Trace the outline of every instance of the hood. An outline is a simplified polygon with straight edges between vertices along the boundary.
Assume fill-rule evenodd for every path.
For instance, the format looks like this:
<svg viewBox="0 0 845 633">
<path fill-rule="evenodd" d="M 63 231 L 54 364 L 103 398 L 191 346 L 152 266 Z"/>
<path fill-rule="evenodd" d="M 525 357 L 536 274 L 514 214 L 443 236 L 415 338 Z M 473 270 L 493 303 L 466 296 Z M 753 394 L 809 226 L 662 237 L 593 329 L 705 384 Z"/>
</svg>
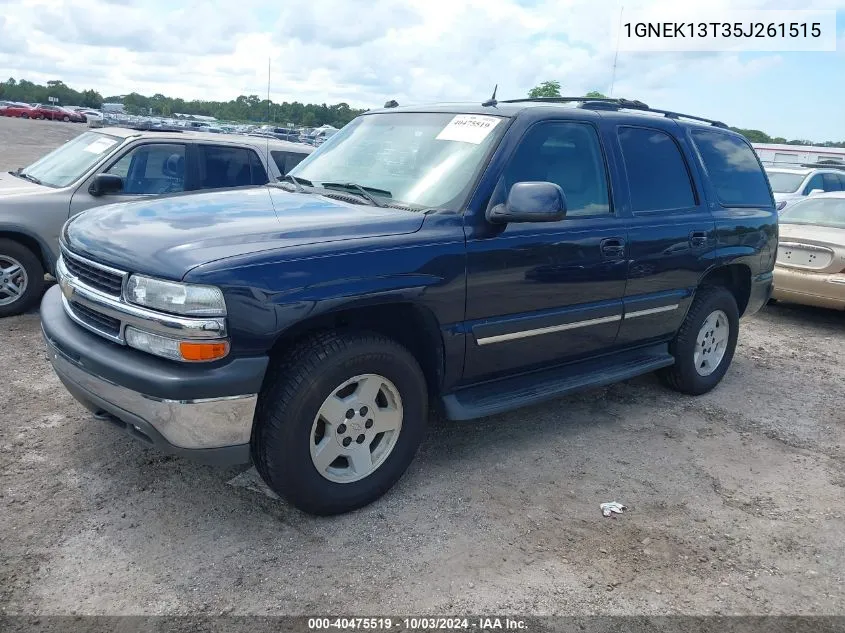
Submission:
<svg viewBox="0 0 845 633">
<path fill-rule="evenodd" d="M 224 258 L 273 249 L 416 232 L 421 226 L 425 216 L 421 213 L 398 209 L 351 204 L 312 194 L 290 193 L 272 186 L 181 195 L 109 205 L 86 211 L 68 222 L 63 232 L 63 239 L 70 249 L 92 259 L 124 270 L 135 271 L 172 279 L 180 279 L 193 267 Z"/>
<path fill-rule="evenodd" d="M 51 190 L 51 188 L 46 187 L 13 175 L 6 171 L 0 172 L 0 200 L 7 197 L 36 194 Z"/>
</svg>

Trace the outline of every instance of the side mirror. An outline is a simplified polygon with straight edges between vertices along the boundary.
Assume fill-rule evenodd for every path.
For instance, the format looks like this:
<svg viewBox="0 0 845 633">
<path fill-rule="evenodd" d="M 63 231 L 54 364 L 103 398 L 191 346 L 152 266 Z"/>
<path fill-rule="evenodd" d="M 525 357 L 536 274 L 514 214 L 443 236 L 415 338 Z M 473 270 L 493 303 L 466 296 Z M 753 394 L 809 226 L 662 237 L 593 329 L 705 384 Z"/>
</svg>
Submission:
<svg viewBox="0 0 845 633">
<path fill-rule="evenodd" d="M 93 196 L 99 196 L 118 193 L 123 190 L 123 179 L 119 176 L 112 174 L 100 173 L 95 176 L 89 188 L 89 193 Z"/>
<path fill-rule="evenodd" d="M 511 186 L 506 203 L 496 205 L 487 211 L 487 220 L 495 224 L 502 224 L 512 222 L 551 222 L 558 221 L 564 218 L 566 213 L 566 203 L 564 193 L 558 185 L 550 182 L 520 182 Z"/>
<path fill-rule="evenodd" d="M 814 189 L 810 191 L 808 195 L 811 196 L 822 193 L 824 193 L 824 190 L 822 189 Z"/>
</svg>

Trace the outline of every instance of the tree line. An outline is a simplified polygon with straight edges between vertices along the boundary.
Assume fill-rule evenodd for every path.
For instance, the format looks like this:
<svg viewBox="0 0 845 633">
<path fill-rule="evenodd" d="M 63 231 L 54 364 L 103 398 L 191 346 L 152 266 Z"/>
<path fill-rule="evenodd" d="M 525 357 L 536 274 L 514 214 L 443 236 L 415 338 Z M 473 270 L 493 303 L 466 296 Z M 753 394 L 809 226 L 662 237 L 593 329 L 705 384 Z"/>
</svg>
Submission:
<svg viewBox="0 0 845 633">
<path fill-rule="evenodd" d="M 840 148 L 845 146 L 845 141 L 836 141 L 815 142 L 804 139 L 794 139 L 788 140 L 783 137 L 773 137 L 760 130 L 731 127 L 730 129 L 745 136 L 751 143 L 770 143 L 794 145 L 802 145 Z M 528 94 L 529 98 L 550 97 L 560 97 L 561 84 L 557 80 L 544 81 L 530 90 Z M 584 96 L 588 98 L 607 98 L 599 91 L 590 91 Z"/>
<path fill-rule="evenodd" d="M 9 78 L 6 82 L 0 82 L 0 100 L 18 101 L 28 103 L 48 103 L 50 97 L 55 97 L 61 105 L 83 106 L 98 109 L 105 103 L 122 103 L 126 112 L 130 114 L 150 114 L 158 116 L 171 116 L 178 113 L 182 114 L 211 116 L 224 121 L 259 123 L 272 123 L 282 127 L 289 123 L 300 126 L 312 127 L 327 124 L 340 128 L 365 110 L 351 108 L 346 102 L 332 105 L 289 102 L 277 103 L 257 95 L 242 95 L 233 100 L 225 101 L 186 100 L 158 94 L 147 96 L 136 93 L 103 97 L 99 92 L 92 90 L 77 91 L 58 80 L 48 81 L 46 85 L 39 85 L 24 79 Z"/>
<path fill-rule="evenodd" d="M 282 127 L 289 123 L 299 126 L 312 127 L 327 124 L 340 128 L 365 110 L 351 108 L 347 103 L 327 104 L 306 104 L 294 101 L 277 103 L 257 95 L 241 95 L 230 101 L 185 100 L 158 94 L 146 96 L 133 92 L 129 94 L 103 97 L 100 93 L 92 89 L 77 91 L 59 80 L 50 80 L 44 86 L 22 79 L 10 78 L 0 84 L 0 100 L 18 101 L 28 103 L 48 103 L 50 97 L 56 97 L 60 105 L 73 105 L 100 109 L 104 102 L 122 103 L 129 114 L 151 114 L 159 116 L 171 116 L 177 113 L 182 114 L 211 116 L 224 121 L 260 123 L 274 123 Z M 752 143 L 779 143 L 793 145 L 811 145 L 825 147 L 845 147 L 845 141 L 814 142 L 804 139 L 788 139 L 777 136 L 773 137 L 758 129 L 730 128 L 743 135 Z M 550 79 L 529 90 L 528 97 L 561 97 L 561 83 Z M 589 98 L 605 98 L 601 92 L 591 91 L 583 95 Z"/>
</svg>

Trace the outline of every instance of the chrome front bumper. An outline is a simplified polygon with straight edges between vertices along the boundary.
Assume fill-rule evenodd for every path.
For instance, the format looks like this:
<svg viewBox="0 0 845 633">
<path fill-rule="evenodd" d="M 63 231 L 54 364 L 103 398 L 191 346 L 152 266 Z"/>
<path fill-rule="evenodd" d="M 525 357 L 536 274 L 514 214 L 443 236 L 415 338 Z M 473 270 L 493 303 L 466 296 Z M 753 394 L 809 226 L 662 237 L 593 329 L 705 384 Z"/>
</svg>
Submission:
<svg viewBox="0 0 845 633">
<path fill-rule="evenodd" d="M 171 452 L 177 452 L 245 446 L 249 444 L 257 398 L 255 394 L 193 400 L 171 400 L 155 398 L 118 385 L 92 373 L 64 354 L 46 337 L 49 358 L 57 375 L 75 398 L 92 411 L 105 412 L 133 428 L 126 429 L 136 435 Z"/>
</svg>

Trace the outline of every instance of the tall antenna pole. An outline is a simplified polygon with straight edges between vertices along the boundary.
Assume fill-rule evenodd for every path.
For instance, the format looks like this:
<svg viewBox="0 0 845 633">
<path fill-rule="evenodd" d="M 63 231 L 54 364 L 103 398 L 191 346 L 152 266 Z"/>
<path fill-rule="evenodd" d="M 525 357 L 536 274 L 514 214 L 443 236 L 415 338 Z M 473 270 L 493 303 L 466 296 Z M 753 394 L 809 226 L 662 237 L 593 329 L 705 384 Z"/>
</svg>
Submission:
<svg viewBox="0 0 845 633">
<path fill-rule="evenodd" d="M 268 55 L 268 75 L 267 90 L 268 112 L 268 125 L 271 125 L 271 104 L 270 97 L 271 75 L 271 57 Z M 270 166 L 269 137 L 270 132 L 268 131 L 268 135 L 265 140 L 265 156 L 268 167 Z"/>
<path fill-rule="evenodd" d="M 622 15 L 624 8 L 623 4 L 620 8 L 620 15 L 618 28 L 617 33 L 616 47 L 614 57 L 612 72 L 612 78 L 608 97 L 612 97 L 614 89 L 618 55 L 619 49 L 619 43 L 621 31 L 622 21 Z"/>
</svg>

